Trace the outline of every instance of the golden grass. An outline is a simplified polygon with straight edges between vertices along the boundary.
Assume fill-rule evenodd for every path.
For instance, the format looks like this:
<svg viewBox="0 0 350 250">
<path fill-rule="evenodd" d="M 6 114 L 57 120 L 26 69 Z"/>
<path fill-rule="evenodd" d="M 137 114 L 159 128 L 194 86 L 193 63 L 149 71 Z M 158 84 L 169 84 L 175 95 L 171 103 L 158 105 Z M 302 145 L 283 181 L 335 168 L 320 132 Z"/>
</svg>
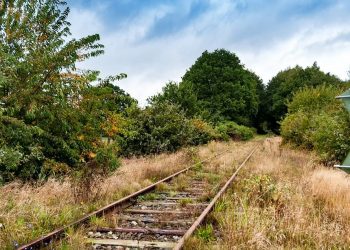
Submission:
<svg viewBox="0 0 350 250">
<path fill-rule="evenodd" d="M 348 175 L 338 170 L 327 168 L 319 164 L 316 157 L 310 152 L 291 149 L 287 147 L 281 147 L 281 139 L 277 137 L 265 140 L 262 146 L 242 170 L 233 188 L 228 191 L 217 205 L 213 215 L 215 219 L 213 223 L 219 235 L 211 244 L 207 244 L 198 236 L 191 239 L 185 249 L 194 249 L 195 245 L 206 246 L 202 249 L 349 249 L 350 243 L 350 179 Z"/>
<path fill-rule="evenodd" d="M 281 139 L 277 137 L 267 139 L 240 173 L 234 185 L 217 204 L 209 222 L 213 224 L 215 233 L 213 242 L 205 230 L 189 240 L 186 249 L 349 249 L 350 241 L 350 176 L 338 170 L 327 168 L 317 163 L 317 157 L 310 152 L 281 147 Z M 213 142 L 195 149 L 184 149 L 176 153 L 122 160 L 122 166 L 111 176 L 100 183 L 98 195 L 95 200 L 84 203 L 75 204 L 70 181 L 50 180 L 42 186 L 37 187 L 12 183 L 0 188 L 0 229 L 0 247 L 6 249 L 12 249 L 14 245 L 24 243 L 60 226 L 68 223 L 87 213 L 124 196 L 183 168 L 225 150 L 230 150 L 221 156 L 200 166 L 205 173 L 198 176 L 209 181 L 224 183 L 233 171 L 251 150 L 258 140 L 253 140 L 248 142 Z M 72 249 L 81 247 L 83 233 L 69 231 L 67 241 L 62 243 L 62 249 Z M 199 237 L 210 239 L 209 244 Z M 180 191 L 183 187 L 180 180 L 178 184 Z M 165 185 L 158 189 L 166 189 Z"/>
<path fill-rule="evenodd" d="M 333 169 L 319 168 L 311 173 L 307 180 L 310 194 L 325 203 L 324 209 L 335 217 L 339 219 L 350 220 L 350 176 L 347 174 L 338 170 Z"/>
<path fill-rule="evenodd" d="M 239 144 L 234 142 L 214 142 L 195 148 L 184 149 L 172 154 L 161 154 L 156 156 L 128 159 L 123 159 L 121 167 L 112 175 L 101 182 L 98 187 L 94 200 L 83 203 L 76 203 L 74 197 L 71 184 L 68 179 L 63 181 L 51 179 L 43 185 L 37 187 L 30 185 L 23 185 L 16 182 L 0 187 L 0 243 L 1 249 L 13 249 L 13 247 L 25 243 L 59 227 L 67 224 L 86 214 L 133 192 L 192 164 L 227 149 L 237 149 L 233 157 L 230 152 L 222 156 L 220 161 L 214 161 L 209 164 L 204 164 L 205 167 L 219 169 L 223 172 L 233 160 L 239 160 L 242 152 L 247 150 L 246 143 Z M 73 234 L 75 238 L 79 238 L 77 235 Z"/>
</svg>

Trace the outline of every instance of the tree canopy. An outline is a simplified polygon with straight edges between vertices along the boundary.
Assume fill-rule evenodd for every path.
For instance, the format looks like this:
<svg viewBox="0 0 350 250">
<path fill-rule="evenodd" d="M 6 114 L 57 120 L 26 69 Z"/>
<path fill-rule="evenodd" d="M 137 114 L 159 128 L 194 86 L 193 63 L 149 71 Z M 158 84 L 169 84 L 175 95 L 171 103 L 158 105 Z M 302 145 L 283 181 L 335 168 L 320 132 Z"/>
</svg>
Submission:
<svg viewBox="0 0 350 250">
<path fill-rule="evenodd" d="M 193 90 L 196 95 L 200 109 L 207 112 L 202 114 L 206 119 L 214 121 L 232 120 L 242 124 L 248 125 L 252 124 L 252 121 L 258 110 L 258 97 L 256 91 L 257 86 L 260 80 L 255 74 L 244 68 L 239 59 L 235 54 L 223 49 L 219 49 L 212 52 L 205 51 L 196 61 L 185 74 L 182 79 L 185 82 L 192 82 Z"/>
<path fill-rule="evenodd" d="M 91 81 L 100 81 L 102 85 L 108 83 L 108 87 L 104 86 L 104 91 L 108 91 L 113 96 L 114 102 L 119 102 L 122 110 L 129 100 L 117 101 L 115 96 L 127 97 L 120 90 L 110 86 L 111 80 L 119 80 L 123 75 L 105 80 L 98 79 L 98 71 L 79 71 L 75 63 L 103 54 L 103 46 L 98 42 L 100 38 L 98 34 L 91 35 L 80 39 L 70 39 L 70 24 L 67 20 L 69 9 L 64 1 L 54 0 L 34 0 L 28 1 L 18 0 L 0 1 L 0 85 L 0 179 L 11 180 L 15 175 L 25 179 L 38 178 L 57 163 L 62 163 L 73 167 L 79 166 L 91 160 L 95 159 L 95 155 L 103 148 L 99 138 L 105 133 L 104 124 L 115 116 L 107 112 L 100 113 L 108 108 L 99 109 L 99 114 L 87 110 L 87 93 L 97 89 L 91 86 Z M 97 100 L 96 92 L 93 96 Z"/>
<path fill-rule="evenodd" d="M 235 54 L 223 49 L 212 52 L 205 51 L 187 71 L 179 84 L 171 83 L 166 85 L 161 94 L 151 98 L 151 102 L 166 100 L 179 105 L 188 115 L 201 117 L 213 123 L 219 123 L 228 120 L 247 125 L 252 125 L 258 110 L 258 104 L 259 100 L 257 88 L 262 88 L 262 82 L 257 75 L 244 68 L 239 59 Z"/>
<path fill-rule="evenodd" d="M 337 85 L 342 84 L 341 80 L 335 76 L 328 73 L 321 71 L 318 65 L 315 63 L 310 67 L 306 67 L 304 70 L 302 67 L 298 66 L 284 70 L 280 72 L 274 77 L 270 81 L 267 86 L 266 93 L 266 98 L 264 104 L 262 108 L 266 110 L 266 114 L 265 120 L 269 123 L 269 127 L 275 132 L 278 132 L 279 128 L 279 122 L 287 112 L 287 104 L 291 99 L 294 93 L 298 90 L 304 87 L 313 87 L 325 84 L 328 85 Z"/>
</svg>

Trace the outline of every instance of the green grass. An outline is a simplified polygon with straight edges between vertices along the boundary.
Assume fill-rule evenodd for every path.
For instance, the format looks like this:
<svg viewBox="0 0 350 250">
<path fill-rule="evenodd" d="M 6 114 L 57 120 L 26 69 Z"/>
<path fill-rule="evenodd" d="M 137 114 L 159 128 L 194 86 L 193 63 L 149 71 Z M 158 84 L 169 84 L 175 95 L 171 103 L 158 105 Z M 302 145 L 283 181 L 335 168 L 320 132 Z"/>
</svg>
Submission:
<svg viewBox="0 0 350 250">
<path fill-rule="evenodd" d="M 153 193 L 147 193 L 147 194 L 139 196 L 138 199 L 140 201 L 150 201 L 158 199 L 160 196 L 159 194 Z"/>
<path fill-rule="evenodd" d="M 193 203 L 193 199 L 187 198 L 182 198 L 184 199 L 180 199 L 179 202 L 180 206 L 184 207 L 188 205 L 189 204 Z"/>
<path fill-rule="evenodd" d="M 200 239 L 205 242 L 210 242 L 214 240 L 215 239 L 213 226 L 211 224 L 207 224 L 207 225 L 201 227 L 197 229 L 195 236 L 196 236 Z"/>
</svg>

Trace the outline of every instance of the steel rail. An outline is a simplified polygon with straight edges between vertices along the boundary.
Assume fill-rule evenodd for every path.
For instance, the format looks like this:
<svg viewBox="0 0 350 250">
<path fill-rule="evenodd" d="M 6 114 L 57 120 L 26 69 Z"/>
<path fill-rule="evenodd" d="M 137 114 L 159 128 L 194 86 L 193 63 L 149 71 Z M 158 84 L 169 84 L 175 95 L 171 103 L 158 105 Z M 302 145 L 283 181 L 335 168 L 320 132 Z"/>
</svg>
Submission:
<svg viewBox="0 0 350 250">
<path fill-rule="evenodd" d="M 178 242 L 173 249 L 178 250 L 182 249 L 184 245 L 186 240 L 191 236 L 198 227 L 204 220 L 207 215 L 211 212 L 214 207 L 215 204 L 228 188 L 235 178 L 241 169 L 250 158 L 259 146 L 255 146 L 254 148 L 240 165 L 230 178 L 212 200 L 206 208 L 192 225 Z"/>
<path fill-rule="evenodd" d="M 227 149 L 213 156 L 191 165 L 179 171 L 144 188 L 138 191 L 116 201 L 103 207 L 98 210 L 88 214 L 77 220 L 67 225 L 57 229 L 27 244 L 20 246 L 17 250 L 29 250 L 40 249 L 41 247 L 45 247 L 50 244 L 54 241 L 59 239 L 64 238 L 64 233 L 70 228 L 74 228 L 87 222 L 91 217 L 95 216 L 99 217 L 112 210 L 125 204 L 132 199 L 138 196 L 155 189 L 158 184 L 169 181 L 175 177 L 181 174 L 186 172 L 198 164 L 201 164 L 209 161 L 217 157 L 222 155 L 231 150 Z"/>
</svg>

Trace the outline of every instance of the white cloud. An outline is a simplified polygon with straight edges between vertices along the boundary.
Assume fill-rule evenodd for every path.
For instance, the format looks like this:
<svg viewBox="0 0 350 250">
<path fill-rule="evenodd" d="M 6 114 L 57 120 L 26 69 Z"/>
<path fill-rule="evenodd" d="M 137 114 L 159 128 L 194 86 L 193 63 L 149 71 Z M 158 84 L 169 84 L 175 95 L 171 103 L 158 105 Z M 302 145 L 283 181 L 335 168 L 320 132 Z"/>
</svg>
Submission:
<svg viewBox="0 0 350 250">
<path fill-rule="evenodd" d="M 191 22 L 184 28 L 168 35 L 147 39 L 147 34 L 156 23 L 168 14 L 178 10 L 168 5 L 162 5 L 152 9 L 146 9 L 136 17 L 126 20 L 118 25 L 118 30 L 113 31 L 105 29 L 102 17 L 92 10 L 81 10 L 73 9 L 71 14 L 72 34 L 79 37 L 93 33 L 101 33 L 102 43 L 106 46 L 104 55 L 90 60 L 81 65 L 87 68 L 98 69 L 105 75 L 123 72 L 128 74 L 128 79 L 121 81 L 119 85 L 145 105 L 145 99 L 160 90 L 169 79 L 179 81 L 182 76 L 204 50 L 213 50 L 217 48 L 225 48 L 237 53 L 243 63 L 250 69 L 256 72 L 266 82 L 279 71 L 288 67 L 297 65 L 308 66 L 317 61 L 321 68 L 337 75 L 342 78 L 346 78 L 350 63 L 350 28 L 346 26 L 350 18 L 342 5 L 335 3 L 333 7 L 309 16 L 299 16 L 291 18 L 280 16 L 279 12 L 283 9 L 283 5 L 267 6 L 259 11 L 255 10 L 242 14 L 237 8 L 237 4 L 244 5 L 245 1 L 227 1 L 212 1 L 209 10 Z M 189 11 L 189 4 L 183 4 L 184 11 Z"/>
<path fill-rule="evenodd" d="M 73 36 L 78 38 L 86 36 L 97 33 L 100 34 L 105 31 L 104 30 L 104 26 L 102 21 L 98 15 L 97 14 L 97 13 L 92 10 L 84 9 L 78 9 L 72 8 L 69 17 L 70 24 L 71 22 L 71 27 L 70 29 Z"/>
</svg>

